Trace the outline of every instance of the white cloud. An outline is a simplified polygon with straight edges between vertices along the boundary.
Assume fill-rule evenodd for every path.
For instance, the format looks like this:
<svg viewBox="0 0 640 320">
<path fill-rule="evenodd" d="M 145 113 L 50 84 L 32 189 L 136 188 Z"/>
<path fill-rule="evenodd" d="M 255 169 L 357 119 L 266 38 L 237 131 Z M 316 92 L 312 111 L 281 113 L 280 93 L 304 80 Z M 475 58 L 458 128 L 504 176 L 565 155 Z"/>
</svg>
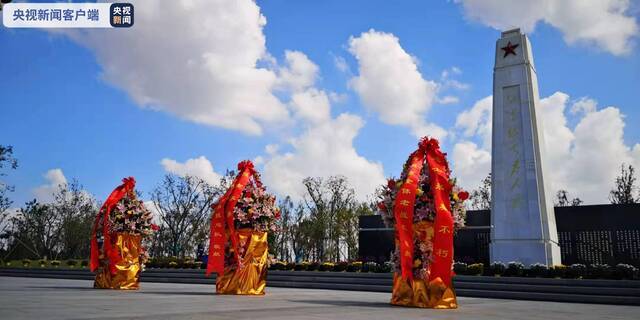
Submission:
<svg viewBox="0 0 640 320">
<path fill-rule="evenodd" d="M 61 185 L 67 185 L 67 180 L 62 170 L 58 168 L 48 170 L 46 174 L 43 175 L 47 182 L 33 189 L 33 194 L 38 201 L 46 203 L 53 201 L 53 195 L 59 190 Z"/>
<path fill-rule="evenodd" d="M 462 70 L 458 67 L 454 66 L 450 68 L 445 70 L 441 74 L 440 85 L 441 89 L 451 88 L 459 90 L 466 90 L 470 88 L 470 85 L 451 78 L 453 76 L 462 74 Z"/>
<path fill-rule="evenodd" d="M 359 199 L 363 200 L 374 192 L 376 188 L 385 181 L 382 164 L 378 162 L 371 161 L 358 154 L 353 145 L 353 141 L 364 123 L 360 117 L 344 113 L 333 119 L 318 124 L 312 127 L 300 136 L 292 140 L 291 145 L 294 151 L 278 153 L 276 148 L 267 146 L 267 152 L 269 156 L 264 165 L 264 180 L 266 185 L 277 193 L 291 196 L 299 200 L 305 193 L 302 180 L 307 177 L 327 177 L 333 175 L 343 175 L 347 177 L 350 184 L 354 188 Z"/>
<path fill-rule="evenodd" d="M 584 97 L 574 103 L 571 109 L 571 113 L 574 114 L 578 113 L 582 113 L 586 114 L 587 113 L 594 112 L 596 109 L 597 105 L 597 101 Z"/>
<path fill-rule="evenodd" d="M 397 37 L 389 33 L 379 32 L 372 29 L 356 37 L 351 37 L 349 41 L 349 51 L 358 60 L 359 74 L 349 81 L 350 87 L 357 93 L 365 106 L 370 110 L 377 113 L 381 121 L 388 124 L 408 126 L 416 136 L 427 135 L 442 138 L 446 135 L 446 131 L 434 124 L 425 123 L 425 117 L 435 100 L 438 86 L 434 81 L 425 80 L 417 69 L 416 60 L 402 48 Z"/>
<path fill-rule="evenodd" d="M 161 164 L 166 172 L 174 174 L 182 177 L 187 176 L 192 176 L 197 177 L 212 185 L 217 185 L 221 179 L 221 175 L 216 172 L 215 171 L 210 161 L 205 156 L 199 156 L 201 157 L 189 159 L 183 163 L 178 162 L 175 160 L 167 158 L 161 159 Z"/>
<path fill-rule="evenodd" d="M 618 108 L 609 107 L 585 115 L 575 129 L 575 138 L 569 161 L 560 168 L 552 168 L 559 172 L 566 171 L 567 181 L 555 181 L 558 187 L 566 186 L 569 191 L 575 191 L 577 195 L 587 202 L 605 203 L 609 192 L 613 185 L 615 177 L 619 174 L 621 163 L 632 164 L 637 168 L 640 163 L 640 157 L 631 152 L 630 148 L 626 146 L 623 140 L 624 120 Z M 635 144 L 634 150 L 638 148 L 639 144 Z"/>
<path fill-rule="evenodd" d="M 270 57 L 266 50 L 263 30 L 266 20 L 256 3 L 250 0 L 191 0 L 193 1 L 146 2 L 132 1 L 136 7 L 135 27 L 119 32 L 103 29 L 63 31 L 70 37 L 91 50 L 102 67 L 102 77 L 111 84 L 126 91 L 139 106 L 165 111 L 197 123 L 222 127 L 256 135 L 261 134 L 264 126 L 272 126 L 288 119 L 287 107 L 271 92 L 278 83 L 276 72 L 259 64 L 268 64 Z"/>
<path fill-rule="evenodd" d="M 638 35 L 638 25 L 635 17 L 629 14 L 630 0 L 601 0 L 597 1 L 569 0 L 510 1 L 494 0 L 456 0 L 461 2 L 466 16 L 496 29 L 503 30 L 519 27 L 526 32 L 533 32 L 537 23 L 541 21 L 548 23 L 563 32 L 564 40 L 569 44 L 582 43 L 593 44 L 615 55 L 628 54 L 632 48 L 632 39 Z"/>
<path fill-rule="evenodd" d="M 377 186 L 384 182 L 383 166 L 378 162 L 370 161 L 358 154 L 352 143 L 364 123 L 359 116 L 344 113 L 335 118 L 331 118 L 331 101 L 342 100 L 342 97 L 335 97 L 314 86 L 319 76 L 319 68 L 302 53 L 289 52 L 287 56 L 287 67 L 280 72 L 289 75 L 282 77 L 295 85 L 287 85 L 292 92 L 291 99 L 288 104 L 305 129 L 299 136 L 287 138 L 287 145 L 291 151 L 280 151 L 280 146 L 276 144 L 265 145 L 265 156 L 258 156 L 263 167 L 263 179 L 269 189 L 280 195 L 288 195 L 297 200 L 304 196 L 305 190 L 302 182 L 305 177 L 317 177 L 326 178 L 333 175 L 344 175 L 355 189 L 357 197 L 362 200 L 373 193 Z"/>
<path fill-rule="evenodd" d="M 272 155 L 276 154 L 279 149 L 279 145 L 275 144 L 270 144 L 266 146 L 265 147 L 265 151 L 268 155 Z"/>
<path fill-rule="evenodd" d="M 453 165 L 453 176 L 458 179 L 458 184 L 470 191 L 475 189 L 479 186 L 482 179 L 484 179 L 491 170 L 491 154 L 490 150 L 480 148 L 474 143 L 470 141 L 462 141 L 454 145 L 453 152 L 451 160 Z"/>
<path fill-rule="evenodd" d="M 304 53 L 297 51 L 285 51 L 285 57 L 286 65 L 279 70 L 279 85 L 293 91 L 300 91 L 312 86 L 318 78 L 318 73 L 319 69 L 317 65 L 312 62 Z"/>
<path fill-rule="evenodd" d="M 459 102 L 459 98 L 455 96 L 450 96 L 448 95 L 441 98 L 438 98 L 436 99 L 437 103 L 442 104 L 455 104 Z"/>
<path fill-rule="evenodd" d="M 330 105 L 329 98 L 325 92 L 314 88 L 311 88 L 304 91 L 295 93 L 291 97 L 290 105 L 292 110 L 294 110 L 296 116 L 302 119 L 315 123 L 326 121 L 330 118 Z"/>
<path fill-rule="evenodd" d="M 463 135 L 468 138 L 476 135 L 480 136 L 483 142 L 483 147 L 485 150 L 491 148 L 492 129 L 492 102 L 493 104 L 492 96 L 488 96 L 476 102 L 471 109 L 463 111 L 457 117 L 455 127 L 463 130 Z"/>
<path fill-rule="evenodd" d="M 334 64 L 338 70 L 344 73 L 350 73 L 350 70 L 348 65 L 344 57 L 338 56 L 334 56 Z"/>
<path fill-rule="evenodd" d="M 329 94 L 329 98 L 331 101 L 331 102 L 339 104 L 342 103 L 346 102 L 348 99 L 349 98 L 347 94 L 343 93 L 342 94 L 334 92 L 330 92 Z"/>
<path fill-rule="evenodd" d="M 573 129 L 568 126 L 566 116 L 570 98 L 566 93 L 556 92 L 551 96 L 541 99 L 537 115 L 543 128 L 545 144 L 544 157 L 547 177 L 550 183 L 550 195 L 561 189 L 568 190 L 572 195 L 577 196 L 589 204 L 608 202 L 608 195 L 622 163 L 632 164 L 636 167 L 640 167 L 640 143 L 630 147 L 624 143 L 624 117 L 618 108 L 608 107 L 598 110 L 594 99 L 582 98 L 573 103 L 570 110 L 577 110 L 578 124 Z M 481 180 L 490 170 L 491 144 L 486 142 L 490 138 L 491 118 L 491 96 L 477 102 L 473 108 L 464 112 L 458 117 L 457 126 L 467 138 L 477 137 L 485 141 L 481 148 L 471 141 L 461 141 L 454 146 L 453 159 L 454 174 L 459 178 L 463 186 L 469 189 L 475 189 Z"/>
<path fill-rule="evenodd" d="M 462 74 L 462 70 L 458 67 L 456 66 L 454 66 L 450 68 L 443 71 L 442 70 L 441 77 L 441 78 L 445 79 L 449 78 L 450 75 L 458 75 Z"/>
</svg>

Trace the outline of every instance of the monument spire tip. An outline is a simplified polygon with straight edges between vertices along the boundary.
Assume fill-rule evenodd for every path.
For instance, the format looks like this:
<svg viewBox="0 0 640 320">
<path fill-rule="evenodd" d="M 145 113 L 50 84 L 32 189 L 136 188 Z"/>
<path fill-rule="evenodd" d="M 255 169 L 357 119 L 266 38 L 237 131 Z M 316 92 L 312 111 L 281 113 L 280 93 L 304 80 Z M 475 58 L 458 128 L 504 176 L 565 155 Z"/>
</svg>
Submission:
<svg viewBox="0 0 640 320">
<path fill-rule="evenodd" d="M 502 38 L 505 38 L 510 37 L 519 34 L 521 34 L 520 28 L 514 28 L 512 29 L 501 32 L 503 33 L 501 34 Z"/>
</svg>

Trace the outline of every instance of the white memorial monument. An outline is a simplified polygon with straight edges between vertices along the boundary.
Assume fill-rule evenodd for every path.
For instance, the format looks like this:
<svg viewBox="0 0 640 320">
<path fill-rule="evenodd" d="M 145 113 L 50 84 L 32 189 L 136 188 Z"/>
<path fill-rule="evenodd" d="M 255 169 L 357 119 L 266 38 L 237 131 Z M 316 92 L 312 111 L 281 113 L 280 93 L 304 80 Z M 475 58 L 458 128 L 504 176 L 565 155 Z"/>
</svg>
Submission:
<svg viewBox="0 0 640 320">
<path fill-rule="evenodd" d="M 561 264 L 561 259 L 553 206 L 545 180 L 543 157 L 544 147 L 542 124 L 536 116 L 539 97 L 536 73 L 529 39 L 518 29 L 502 32 L 501 38 L 497 40 L 494 72 L 493 103 L 492 152 L 492 190 L 490 262 L 499 261 L 504 262 L 517 261 L 527 265 L 535 263 L 550 265 Z"/>
</svg>

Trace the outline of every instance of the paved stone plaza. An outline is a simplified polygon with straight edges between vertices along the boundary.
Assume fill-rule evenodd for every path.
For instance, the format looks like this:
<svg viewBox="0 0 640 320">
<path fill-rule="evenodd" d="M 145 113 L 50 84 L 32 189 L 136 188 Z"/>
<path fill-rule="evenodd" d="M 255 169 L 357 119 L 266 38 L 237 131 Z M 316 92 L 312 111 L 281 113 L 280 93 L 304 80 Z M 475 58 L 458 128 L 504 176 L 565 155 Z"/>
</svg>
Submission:
<svg viewBox="0 0 640 320">
<path fill-rule="evenodd" d="M 143 283 L 140 291 L 121 291 L 97 290 L 92 288 L 92 281 L 5 277 L 0 277 L 0 319 L 235 319 L 386 319 L 582 319 L 635 319 L 640 313 L 640 307 L 487 299 L 460 297 L 459 302 L 462 306 L 456 310 L 429 310 L 393 307 L 388 304 L 390 294 L 366 292 L 269 288 L 266 296 L 259 297 L 245 296 L 216 296 L 213 285 Z"/>
</svg>

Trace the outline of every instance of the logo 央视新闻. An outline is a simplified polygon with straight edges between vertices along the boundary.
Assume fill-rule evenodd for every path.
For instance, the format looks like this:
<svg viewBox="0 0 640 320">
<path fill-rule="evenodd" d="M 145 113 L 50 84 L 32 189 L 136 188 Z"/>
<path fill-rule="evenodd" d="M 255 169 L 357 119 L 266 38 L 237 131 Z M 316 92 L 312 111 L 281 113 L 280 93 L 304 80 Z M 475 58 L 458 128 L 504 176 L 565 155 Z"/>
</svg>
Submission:
<svg viewBox="0 0 640 320">
<path fill-rule="evenodd" d="M 125 27 L 129 27 L 133 26 L 134 22 L 134 6 L 129 3 L 113 3 L 110 7 L 110 23 L 112 27 L 120 28 Z"/>
</svg>

